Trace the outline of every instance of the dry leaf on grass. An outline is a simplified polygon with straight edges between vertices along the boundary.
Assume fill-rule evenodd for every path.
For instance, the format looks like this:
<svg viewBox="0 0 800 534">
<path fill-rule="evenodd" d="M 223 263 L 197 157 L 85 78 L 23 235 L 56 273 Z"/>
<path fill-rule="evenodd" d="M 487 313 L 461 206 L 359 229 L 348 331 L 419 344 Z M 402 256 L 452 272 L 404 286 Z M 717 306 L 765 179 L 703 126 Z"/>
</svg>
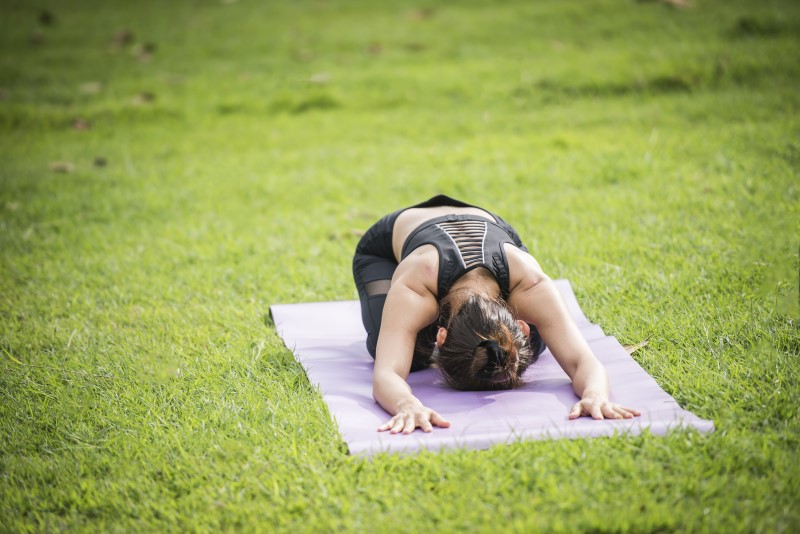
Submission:
<svg viewBox="0 0 800 534">
<path fill-rule="evenodd" d="M 45 43 L 45 38 L 44 34 L 41 30 L 37 29 L 31 32 L 29 39 L 30 44 L 35 45 L 39 45 Z"/>
<path fill-rule="evenodd" d="M 649 340 L 651 336 L 648 336 L 647 338 L 640 342 L 634 345 L 625 345 L 624 347 L 626 351 L 628 354 L 632 354 L 636 351 L 646 346 L 647 346 Z"/>
<path fill-rule="evenodd" d="M 84 131 L 91 128 L 91 123 L 84 119 L 79 117 L 74 119 L 72 123 L 72 128 L 76 130 Z"/>
<path fill-rule="evenodd" d="M 156 50 L 157 46 L 153 43 L 140 43 L 133 48 L 131 52 L 133 56 L 137 58 L 140 62 L 148 62 L 152 57 Z"/>
<path fill-rule="evenodd" d="M 65 173 L 69 173 L 74 170 L 74 166 L 71 162 L 58 161 L 54 161 L 49 164 L 49 169 L 54 172 Z"/>
<path fill-rule="evenodd" d="M 326 84 L 330 82 L 331 78 L 330 74 L 326 72 L 320 72 L 316 73 L 307 79 L 306 81 L 310 83 L 322 85 Z"/>
<path fill-rule="evenodd" d="M 101 82 L 91 81 L 92 82 L 87 82 L 80 84 L 79 89 L 81 93 L 86 94 L 96 94 L 100 92 L 102 88 Z"/>
<path fill-rule="evenodd" d="M 412 11 L 409 15 L 409 19 L 419 21 L 432 18 L 434 16 L 435 10 L 431 8 L 424 8 L 423 9 L 419 9 Z"/>
<path fill-rule="evenodd" d="M 670 7 L 680 9 L 684 9 L 692 7 L 690 2 L 687 0 L 638 0 L 639 3 L 659 3 L 664 4 Z"/>
<path fill-rule="evenodd" d="M 149 92 L 140 92 L 132 98 L 132 103 L 135 105 L 142 105 L 149 104 L 154 102 L 156 98 L 156 94 Z"/>
<path fill-rule="evenodd" d="M 687 0 L 659 0 L 663 3 L 677 8 L 687 8 L 691 7 L 691 3 Z"/>
<path fill-rule="evenodd" d="M 134 34 L 130 30 L 125 29 L 117 31 L 111 40 L 111 44 L 116 48 L 121 48 L 126 46 L 132 43 L 134 39 Z"/>
</svg>

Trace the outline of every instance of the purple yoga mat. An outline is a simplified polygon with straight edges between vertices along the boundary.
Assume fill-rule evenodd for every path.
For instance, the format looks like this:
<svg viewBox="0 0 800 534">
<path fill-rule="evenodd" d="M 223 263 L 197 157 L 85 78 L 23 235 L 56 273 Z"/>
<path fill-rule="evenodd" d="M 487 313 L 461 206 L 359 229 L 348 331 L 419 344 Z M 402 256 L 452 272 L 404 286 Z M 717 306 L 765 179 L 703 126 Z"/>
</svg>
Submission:
<svg viewBox="0 0 800 534">
<path fill-rule="evenodd" d="M 595 420 L 585 417 L 570 421 L 566 415 L 578 399 L 572 390 L 570 381 L 547 349 L 524 376 L 525 386 L 511 391 L 464 392 L 453 390 L 444 384 L 435 368 L 409 374 L 408 383 L 422 403 L 434 409 L 451 422 L 449 429 L 435 428 L 430 434 L 418 430 L 408 435 L 377 432 L 376 428 L 391 417 L 372 399 L 372 377 L 373 361 L 365 349 L 366 334 L 361 323 L 359 302 L 355 301 L 273 305 L 270 310 L 280 336 L 305 369 L 311 382 L 319 387 L 351 454 L 371 455 L 381 452 L 410 452 L 418 450 L 462 447 L 478 449 L 519 440 L 608 436 L 617 432 L 636 434 L 648 427 L 654 434 L 664 434 L 668 429 L 680 426 L 693 427 L 701 431 L 713 431 L 713 423 L 699 418 L 679 406 L 627 353 L 615 338 L 606 335 L 585 317 L 567 280 L 556 280 L 557 285 L 574 319 L 595 354 L 607 369 L 611 386 L 611 399 L 619 404 L 642 411 L 642 416 L 628 420 Z"/>
</svg>

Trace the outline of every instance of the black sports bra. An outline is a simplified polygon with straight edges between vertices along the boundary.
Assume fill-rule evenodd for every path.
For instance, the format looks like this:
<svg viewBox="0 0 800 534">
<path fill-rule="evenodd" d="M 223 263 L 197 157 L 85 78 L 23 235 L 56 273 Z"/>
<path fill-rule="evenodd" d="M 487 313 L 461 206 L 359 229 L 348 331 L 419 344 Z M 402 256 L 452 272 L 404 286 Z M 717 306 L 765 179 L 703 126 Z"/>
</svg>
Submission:
<svg viewBox="0 0 800 534">
<path fill-rule="evenodd" d="M 508 263 L 503 246 L 507 243 L 523 248 L 516 238 L 498 223 L 476 215 L 461 215 L 449 214 L 427 221 L 412 231 L 403 245 L 401 253 L 401 260 L 422 245 L 432 244 L 438 249 L 440 257 L 438 279 L 438 298 L 444 297 L 455 281 L 468 272 L 478 267 L 483 267 L 489 270 L 498 282 L 503 300 L 508 298 L 510 284 Z"/>
</svg>

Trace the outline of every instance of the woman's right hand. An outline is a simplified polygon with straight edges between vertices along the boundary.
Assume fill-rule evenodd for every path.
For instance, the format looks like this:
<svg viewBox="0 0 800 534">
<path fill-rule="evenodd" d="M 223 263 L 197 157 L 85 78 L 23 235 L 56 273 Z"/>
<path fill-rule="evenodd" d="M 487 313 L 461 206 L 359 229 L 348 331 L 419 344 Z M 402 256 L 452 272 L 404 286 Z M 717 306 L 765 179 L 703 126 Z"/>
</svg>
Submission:
<svg viewBox="0 0 800 534">
<path fill-rule="evenodd" d="M 417 401 L 409 404 L 399 409 L 397 413 L 387 422 L 379 427 L 377 431 L 385 431 L 389 430 L 391 434 L 399 434 L 397 433 L 409 434 L 419 427 L 425 432 L 431 432 L 434 425 L 443 428 L 449 428 L 450 422 L 446 420 L 435 411 L 426 407 Z"/>
</svg>

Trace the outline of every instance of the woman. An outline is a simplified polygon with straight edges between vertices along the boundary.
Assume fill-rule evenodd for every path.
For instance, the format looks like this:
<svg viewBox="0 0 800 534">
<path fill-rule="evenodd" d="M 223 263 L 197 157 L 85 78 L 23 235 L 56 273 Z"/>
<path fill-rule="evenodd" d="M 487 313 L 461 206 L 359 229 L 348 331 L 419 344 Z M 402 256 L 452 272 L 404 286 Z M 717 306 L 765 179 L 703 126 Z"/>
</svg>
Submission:
<svg viewBox="0 0 800 534">
<path fill-rule="evenodd" d="M 358 243 L 353 262 L 354 277 L 360 296 L 363 322 L 368 333 L 367 348 L 374 359 L 373 397 L 393 417 L 377 430 L 408 434 L 418 427 L 429 433 L 433 426 L 450 427 L 450 423 L 415 397 L 405 380 L 410 372 L 436 364 L 451 387 L 468 390 L 507 389 L 521 385 L 522 374 L 547 346 L 571 380 L 579 400 L 568 414 L 571 420 L 586 414 L 595 418 L 631 418 L 641 413 L 609 402 L 607 374 L 580 334 L 554 284 L 523 245 L 514 229 L 499 217 L 483 209 L 440 194 L 424 202 L 387 215 L 370 228 Z"/>
</svg>

